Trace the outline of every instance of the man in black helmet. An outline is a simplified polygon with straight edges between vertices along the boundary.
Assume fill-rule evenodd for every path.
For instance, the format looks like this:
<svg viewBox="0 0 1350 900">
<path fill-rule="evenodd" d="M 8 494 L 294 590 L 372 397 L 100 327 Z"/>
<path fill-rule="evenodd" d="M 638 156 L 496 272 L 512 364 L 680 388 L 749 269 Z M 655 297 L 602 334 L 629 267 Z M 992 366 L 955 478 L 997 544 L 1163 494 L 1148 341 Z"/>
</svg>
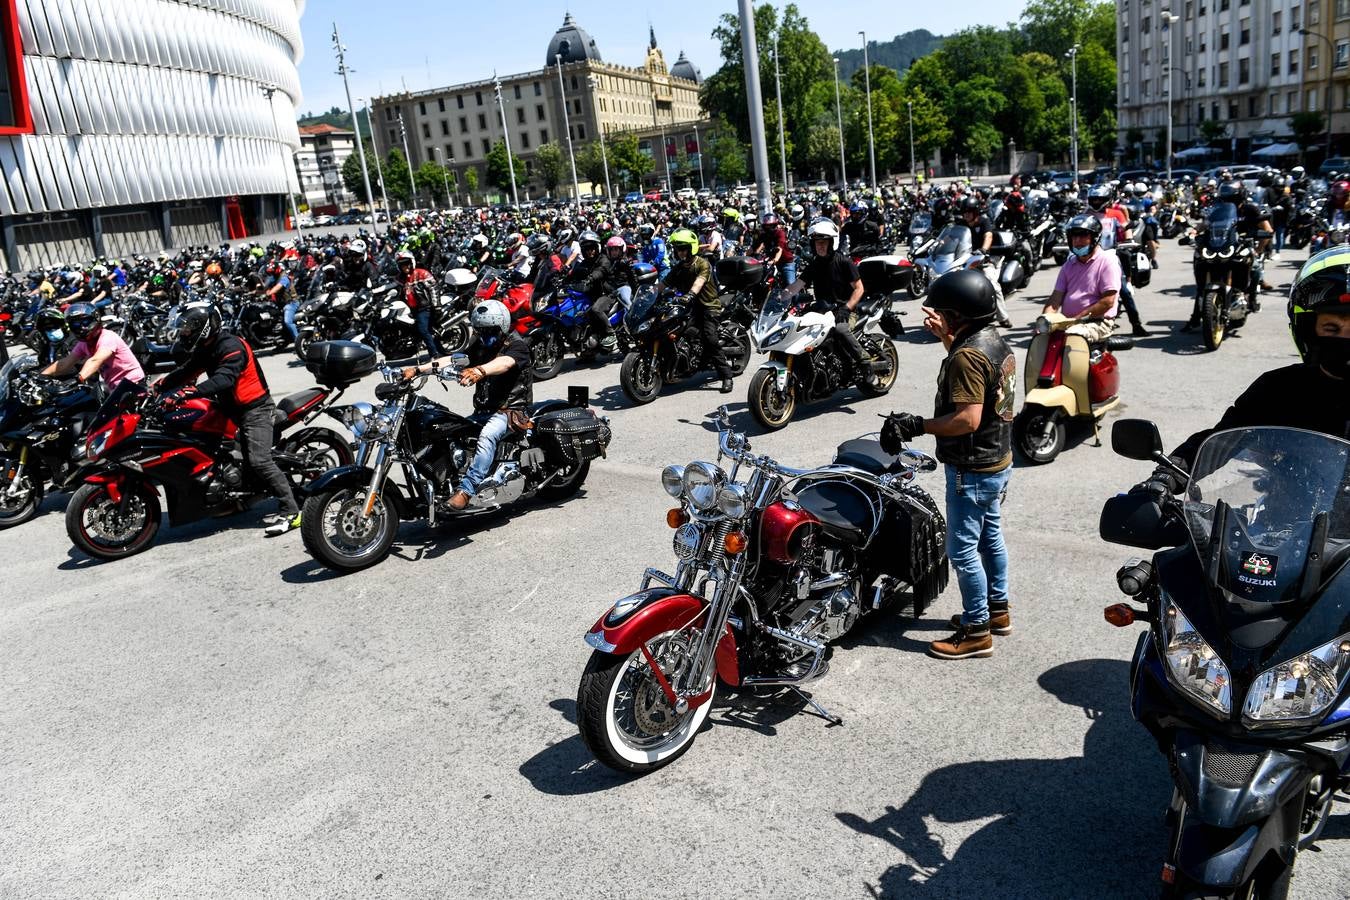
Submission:
<svg viewBox="0 0 1350 900">
<path fill-rule="evenodd" d="M 927 299 L 925 327 L 942 340 L 949 353 L 940 371 L 934 418 L 909 413 L 892 413 L 880 434 L 883 449 L 894 454 L 917 435 L 932 434 L 937 438 L 937 458 L 946 465 L 947 547 L 962 597 L 963 613 L 952 617 L 953 636 L 930 643 L 929 654 L 945 660 L 992 656 L 992 634 L 1010 635 L 1008 557 L 1001 530 L 1001 506 L 1012 469 L 1012 427 L 1016 389 L 1016 360 L 995 326 L 995 294 L 987 278 L 975 269 L 951 271 L 933 283 Z"/>
</svg>

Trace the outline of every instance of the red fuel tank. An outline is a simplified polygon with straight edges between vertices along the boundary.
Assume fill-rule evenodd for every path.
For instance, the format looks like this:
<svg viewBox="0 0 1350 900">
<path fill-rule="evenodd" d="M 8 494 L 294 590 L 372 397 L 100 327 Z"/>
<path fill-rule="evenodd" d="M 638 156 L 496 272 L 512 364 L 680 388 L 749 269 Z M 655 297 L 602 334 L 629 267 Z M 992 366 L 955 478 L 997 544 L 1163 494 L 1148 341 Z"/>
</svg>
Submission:
<svg viewBox="0 0 1350 900">
<path fill-rule="evenodd" d="M 1089 394 L 1091 402 L 1095 404 L 1103 402 L 1117 396 L 1119 390 L 1120 374 L 1117 360 L 1111 352 L 1103 352 L 1101 359 L 1089 369 Z"/>
</svg>

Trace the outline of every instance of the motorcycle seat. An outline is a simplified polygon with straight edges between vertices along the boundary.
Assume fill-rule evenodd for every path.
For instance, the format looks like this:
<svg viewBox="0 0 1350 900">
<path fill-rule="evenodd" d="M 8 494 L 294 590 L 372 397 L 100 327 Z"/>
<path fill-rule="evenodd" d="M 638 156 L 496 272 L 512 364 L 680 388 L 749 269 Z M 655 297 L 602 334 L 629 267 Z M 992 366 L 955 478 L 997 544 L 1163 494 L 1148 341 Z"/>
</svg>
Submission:
<svg viewBox="0 0 1350 900">
<path fill-rule="evenodd" d="M 324 394 L 325 390 L 318 388 L 311 388 L 291 394 L 285 397 L 276 404 L 276 414 L 273 419 L 276 424 L 280 424 L 288 420 L 296 411 L 305 407 Z"/>
<path fill-rule="evenodd" d="M 865 438 L 859 438 L 846 441 L 838 446 L 834 460 L 838 464 L 854 467 L 878 475 L 887 473 L 899 458 L 886 453 L 881 447 L 879 441 Z"/>
</svg>

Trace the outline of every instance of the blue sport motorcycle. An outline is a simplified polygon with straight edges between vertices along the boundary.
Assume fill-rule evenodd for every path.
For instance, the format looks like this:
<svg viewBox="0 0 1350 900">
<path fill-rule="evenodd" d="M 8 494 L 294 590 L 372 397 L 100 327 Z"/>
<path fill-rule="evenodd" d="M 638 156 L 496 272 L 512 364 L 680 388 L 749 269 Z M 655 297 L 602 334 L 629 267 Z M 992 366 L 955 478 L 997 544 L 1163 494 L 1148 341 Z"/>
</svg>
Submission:
<svg viewBox="0 0 1350 900">
<path fill-rule="evenodd" d="M 592 299 L 584 293 L 570 286 L 564 285 L 537 295 L 533 301 L 533 321 L 525 334 L 530 344 L 534 378 L 539 381 L 551 379 L 559 373 L 567 353 L 575 353 L 584 361 L 593 361 L 600 352 L 600 337 L 596 333 L 591 313 Z M 608 318 L 609 325 L 622 340 L 624 334 L 622 327 L 626 307 L 621 302 L 615 304 Z"/>
</svg>

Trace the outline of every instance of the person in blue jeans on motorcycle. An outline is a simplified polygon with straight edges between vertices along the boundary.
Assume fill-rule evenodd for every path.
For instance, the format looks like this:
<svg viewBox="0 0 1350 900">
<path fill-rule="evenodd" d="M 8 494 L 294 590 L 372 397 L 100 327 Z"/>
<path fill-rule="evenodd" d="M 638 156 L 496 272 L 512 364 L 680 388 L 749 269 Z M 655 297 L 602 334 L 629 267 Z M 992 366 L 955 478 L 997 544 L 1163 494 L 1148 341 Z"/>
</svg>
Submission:
<svg viewBox="0 0 1350 900">
<path fill-rule="evenodd" d="M 1011 635 L 1008 556 L 1002 533 L 1001 509 L 1012 469 L 1012 427 L 1016 390 L 1016 359 L 994 324 L 997 309 L 993 288 L 982 272 L 965 268 L 942 275 L 929 290 L 925 327 L 943 341 L 948 353 L 940 371 L 934 418 L 908 413 L 892 413 L 881 432 L 881 447 L 892 455 L 917 436 L 932 433 L 937 439 L 937 458 L 946 465 L 947 552 L 956 573 L 964 611 L 951 619 L 954 635 L 929 644 L 929 654 L 940 659 L 962 659 L 992 656 L 992 634 Z"/>
</svg>

